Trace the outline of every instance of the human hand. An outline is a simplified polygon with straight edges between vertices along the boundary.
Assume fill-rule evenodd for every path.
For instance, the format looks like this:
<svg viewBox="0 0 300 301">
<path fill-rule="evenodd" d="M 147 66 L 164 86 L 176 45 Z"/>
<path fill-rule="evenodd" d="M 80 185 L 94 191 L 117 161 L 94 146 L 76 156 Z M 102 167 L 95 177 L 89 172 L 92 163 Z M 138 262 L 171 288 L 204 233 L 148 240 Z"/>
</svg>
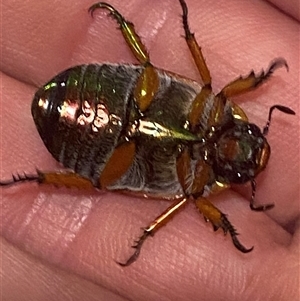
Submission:
<svg viewBox="0 0 300 301">
<path fill-rule="evenodd" d="M 169 205 L 164 201 L 152 201 L 111 193 L 86 192 L 27 184 L 1 190 L 1 217 L 3 281 L 1 289 L 5 300 L 136 300 L 295 300 L 297 296 L 299 269 L 299 148 L 298 112 L 296 117 L 275 113 L 268 138 L 273 153 L 267 169 L 258 178 L 257 203 L 275 202 L 276 207 L 267 213 L 250 212 L 247 193 L 229 190 L 212 199 L 241 233 L 240 240 L 247 246 L 256 248 L 249 254 L 241 254 L 232 245 L 229 237 L 222 238 L 221 230 L 214 234 L 209 224 L 205 224 L 201 216 L 190 206 L 144 244 L 139 260 L 128 268 L 121 268 L 114 261 L 125 261 L 131 254 L 130 246 L 140 234 L 140 227 L 146 225 Z M 85 1 L 65 1 L 56 6 L 50 1 L 24 1 L 20 3 L 3 0 L 2 42 L 1 151 L 1 179 L 10 177 L 11 172 L 34 172 L 35 167 L 44 170 L 56 170 L 59 166 L 47 151 L 36 130 L 30 114 L 31 100 L 36 88 L 64 69 L 81 63 L 104 62 L 136 63 L 115 24 L 105 12 L 97 11 L 93 20 L 86 11 L 92 3 Z M 269 107 L 277 103 L 297 109 L 299 99 L 299 23 L 265 2 L 227 1 L 210 2 L 188 0 L 190 26 L 202 48 L 213 79 L 213 87 L 216 92 L 239 75 L 247 75 L 252 68 L 258 72 L 276 57 L 284 57 L 290 65 L 290 73 L 279 69 L 270 80 L 256 91 L 234 99 L 247 113 L 251 121 L 262 127 L 266 121 Z M 137 1 L 111 2 L 128 20 L 132 21 L 147 47 L 154 65 L 198 80 L 199 76 L 183 38 L 180 7 L 178 1 Z"/>
</svg>

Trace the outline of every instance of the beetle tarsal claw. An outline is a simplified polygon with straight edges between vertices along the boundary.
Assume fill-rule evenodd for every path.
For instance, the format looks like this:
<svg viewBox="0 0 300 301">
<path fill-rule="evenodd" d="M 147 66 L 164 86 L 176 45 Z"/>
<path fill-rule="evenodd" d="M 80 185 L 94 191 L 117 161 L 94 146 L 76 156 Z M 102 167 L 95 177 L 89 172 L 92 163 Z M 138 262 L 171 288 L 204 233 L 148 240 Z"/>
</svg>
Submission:
<svg viewBox="0 0 300 301">
<path fill-rule="evenodd" d="M 230 235 L 233 243 L 236 248 L 243 253 L 247 253 L 253 250 L 253 247 L 252 247 L 248 249 L 241 244 L 237 237 L 239 234 L 229 221 L 224 213 L 223 213 L 221 218 L 222 222 L 221 226 L 223 230 L 225 235 L 226 235 L 228 231 Z"/>
<path fill-rule="evenodd" d="M 287 71 L 289 71 L 289 67 L 287 61 L 283 58 L 277 58 L 275 59 L 271 62 L 269 67 L 266 73 L 271 73 L 275 71 L 277 69 L 283 67 L 285 67 Z"/>
<path fill-rule="evenodd" d="M 213 224 L 213 231 L 216 232 L 219 228 L 220 227 Z"/>
<path fill-rule="evenodd" d="M 142 246 L 147 237 L 152 233 L 150 232 L 144 231 L 143 235 L 138 239 L 140 240 L 135 241 L 136 244 L 131 247 L 135 249 L 135 251 L 134 252 L 125 263 L 117 262 L 120 265 L 124 267 L 130 265 L 138 259 L 141 249 Z"/>
</svg>

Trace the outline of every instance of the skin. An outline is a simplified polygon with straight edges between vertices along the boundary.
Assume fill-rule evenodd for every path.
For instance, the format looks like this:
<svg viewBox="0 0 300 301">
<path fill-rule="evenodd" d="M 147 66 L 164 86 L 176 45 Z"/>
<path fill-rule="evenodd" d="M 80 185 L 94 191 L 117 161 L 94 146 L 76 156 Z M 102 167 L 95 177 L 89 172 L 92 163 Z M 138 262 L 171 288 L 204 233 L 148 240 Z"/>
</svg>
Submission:
<svg viewBox="0 0 300 301">
<path fill-rule="evenodd" d="M 214 91 L 218 91 L 226 84 L 241 74 L 247 75 L 252 68 L 257 72 L 266 67 L 272 59 L 280 56 L 286 59 L 290 67 L 289 74 L 283 69 L 277 70 L 273 78 L 257 90 L 235 99 L 247 113 L 250 120 L 261 127 L 265 124 L 269 107 L 276 103 L 293 108 L 298 116 L 292 116 L 274 112 L 268 140 L 272 149 L 272 156 L 267 168 L 257 179 L 257 203 L 275 202 L 275 209 L 265 213 L 252 212 L 249 208 L 249 187 L 245 186 L 224 192 L 210 199 L 224 212 L 240 234 L 239 238 L 246 247 L 256 246 L 250 254 L 242 254 L 235 249 L 228 236 L 224 237 L 220 231 L 214 233 L 191 204 L 165 227 L 145 243 L 138 261 L 127 268 L 121 268 L 114 261 L 125 261 L 131 254 L 130 244 L 141 234 L 140 227 L 145 226 L 170 204 L 161 200 L 153 201 L 106 192 L 82 191 L 26 184 L 0 190 L 1 196 L 2 272 L 1 291 L 3 300 L 179 300 L 296 300 L 299 295 L 299 59 L 299 21 L 297 14 L 293 18 L 285 13 L 285 6 L 280 10 L 264 1 L 189 1 L 189 23 L 197 38 L 212 74 Z M 106 16 L 106 12 L 96 11 L 94 20 L 86 13 L 91 1 L 65 1 L 54 7 L 50 1 L 29 1 L 15 2 L 3 0 L 1 57 L 1 179 L 9 178 L 12 172 L 34 172 L 36 167 L 42 170 L 58 170 L 59 166 L 47 151 L 36 130 L 30 112 L 31 100 L 36 88 L 64 69 L 81 63 L 104 62 L 136 63 L 116 28 L 116 24 Z M 184 40 L 180 17 L 181 11 L 177 1 L 131 1 L 110 1 L 128 20 L 132 20 L 149 51 L 154 65 L 200 81 Z M 297 9 L 297 2 L 290 1 L 288 12 L 292 4 Z"/>
</svg>

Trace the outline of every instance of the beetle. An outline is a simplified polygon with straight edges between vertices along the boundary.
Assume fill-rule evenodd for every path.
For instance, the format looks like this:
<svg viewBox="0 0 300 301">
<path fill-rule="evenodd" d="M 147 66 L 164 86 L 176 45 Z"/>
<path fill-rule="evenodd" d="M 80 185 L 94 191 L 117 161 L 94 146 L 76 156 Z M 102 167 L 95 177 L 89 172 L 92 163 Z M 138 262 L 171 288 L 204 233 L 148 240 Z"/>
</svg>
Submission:
<svg viewBox="0 0 300 301">
<path fill-rule="evenodd" d="M 271 120 L 272 114 L 275 109 L 287 114 L 295 114 L 294 110 L 281 105 L 274 105 L 270 108 L 266 126 L 261 130 L 254 124 L 250 123 L 244 111 L 229 98 L 257 88 L 269 79 L 272 74 L 277 68 L 284 67 L 289 68 L 284 58 L 278 58 L 272 61 L 268 69 L 256 75 L 253 71 L 246 77 L 239 77 L 228 84 L 216 95 L 212 91 L 210 74 L 201 50 L 188 24 L 188 9 L 185 0 L 179 0 L 182 10 L 182 21 L 186 42 L 202 79 L 203 85 L 173 73 L 156 68 L 152 64 L 147 50 L 136 32 L 133 24 L 125 19 L 113 6 L 104 2 L 96 3 L 89 8 L 92 17 L 96 9 L 106 9 L 118 24 L 126 42 L 139 63 L 138 65 L 120 64 L 92 64 L 76 66 L 63 71 L 37 90 L 32 103 L 32 115 L 38 131 L 46 147 L 53 157 L 64 166 L 66 170 L 47 172 L 38 171 L 34 174 L 16 174 L 9 180 L 0 180 L 0 186 L 7 186 L 22 182 L 33 182 L 85 189 L 94 188 L 104 190 L 127 191 L 136 192 L 146 196 L 165 198 L 173 201 L 171 205 L 147 226 L 134 246 L 135 250 L 128 260 L 120 265 L 127 266 L 136 261 L 145 240 L 163 226 L 189 202 L 193 202 L 206 220 L 212 223 L 214 230 L 221 228 L 225 234 L 229 232 L 234 245 L 239 251 L 246 253 L 254 249 L 243 246 L 238 239 L 236 230 L 225 215 L 209 201 L 208 197 L 230 187 L 234 184 L 251 183 L 252 191 L 249 208 L 256 211 L 264 211 L 273 208 L 274 204 L 255 205 L 256 176 L 266 168 L 270 155 L 270 147 L 266 139 Z"/>
</svg>

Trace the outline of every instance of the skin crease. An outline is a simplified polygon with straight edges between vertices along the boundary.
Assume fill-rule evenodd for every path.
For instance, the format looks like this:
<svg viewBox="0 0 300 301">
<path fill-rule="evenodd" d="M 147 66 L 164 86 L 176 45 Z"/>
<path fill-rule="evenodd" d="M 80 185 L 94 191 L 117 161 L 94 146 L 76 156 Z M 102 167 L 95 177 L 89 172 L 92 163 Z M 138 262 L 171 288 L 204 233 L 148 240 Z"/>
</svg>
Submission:
<svg viewBox="0 0 300 301">
<path fill-rule="evenodd" d="M 267 168 L 257 179 L 257 203 L 275 202 L 275 208 L 267 213 L 252 212 L 249 208 L 249 189 L 245 186 L 234 191 L 230 190 L 210 198 L 228 217 L 240 234 L 239 238 L 246 247 L 255 246 L 251 254 L 242 254 L 233 247 L 229 236 L 224 237 L 220 231 L 213 233 L 211 225 L 206 223 L 191 204 L 165 227 L 145 243 L 138 261 L 129 267 L 121 268 L 114 261 L 125 261 L 131 254 L 130 244 L 141 234 L 140 227 L 145 226 L 170 204 L 165 201 L 146 201 L 140 197 L 135 198 L 114 193 L 90 192 L 25 184 L 1 190 L 1 209 L 2 259 L 1 284 L 2 300 L 164 300 L 296 300 L 299 295 L 299 84 L 299 22 L 265 2 L 229 0 L 216 1 L 188 0 L 190 29 L 195 33 L 212 74 L 214 91 L 218 91 L 226 84 L 241 74 L 247 75 L 252 68 L 257 72 L 266 67 L 273 58 L 281 56 L 288 61 L 290 68 L 289 74 L 282 68 L 263 86 L 251 93 L 235 98 L 254 123 L 261 127 L 265 124 L 269 107 L 277 103 L 291 107 L 297 112 L 296 117 L 274 112 L 268 139 L 272 149 L 272 156 Z M 3 14 L 1 44 L 1 99 L 0 103 L 1 137 L 1 179 L 10 177 L 12 172 L 34 172 L 36 167 L 42 170 L 57 170 L 59 166 L 47 151 L 36 130 L 30 114 L 31 100 L 36 88 L 64 69 L 77 64 L 95 62 L 136 63 L 115 24 L 103 11 L 97 11 L 93 20 L 86 11 L 93 1 L 65 1 L 55 7 L 50 1 L 21 1 L 2 0 Z M 181 11 L 178 1 L 115 1 L 110 2 L 129 20 L 133 22 L 149 51 L 154 65 L 200 81 L 184 40 L 180 17 Z"/>
</svg>

